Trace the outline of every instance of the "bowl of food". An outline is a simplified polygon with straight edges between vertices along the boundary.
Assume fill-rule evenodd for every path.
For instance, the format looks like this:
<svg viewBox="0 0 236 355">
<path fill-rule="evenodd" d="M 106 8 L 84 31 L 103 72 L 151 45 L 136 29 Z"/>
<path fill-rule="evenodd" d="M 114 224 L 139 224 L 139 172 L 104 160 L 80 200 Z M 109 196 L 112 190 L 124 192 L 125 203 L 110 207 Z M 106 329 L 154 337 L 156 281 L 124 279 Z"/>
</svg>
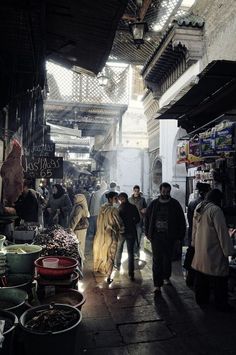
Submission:
<svg viewBox="0 0 236 355">
<path fill-rule="evenodd" d="M 9 274 L 16 274 L 20 273 L 27 274 L 33 274 L 34 272 L 34 261 L 39 257 L 41 250 L 42 252 L 42 247 L 37 245 L 21 244 L 12 244 L 14 245 L 7 246 L 3 249 L 6 254 L 6 260 Z"/>
<path fill-rule="evenodd" d="M 69 277 L 71 275 L 78 265 L 78 261 L 75 259 L 70 257 L 58 256 L 52 257 L 54 256 L 45 256 L 37 259 L 34 263 L 36 270 L 37 274 L 43 277 L 43 278 L 52 279 L 61 279 Z M 58 259 L 58 261 L 57 265 L 53 264 L 53 267 L 45 266 L 45 261 L 47 261 L 47 259 L 51 259 L 54 258 Z M 46 263 L 46 265 L 50 265 L 48 264 Z"/>
<path fill-rule="evenodd" d="M 16 288 L 21 289 L 27 291 L 31 288 L 34 277 L 32 274 L 24 274 L 20 273 L 18 274 L 7 274 L 0 276 L 0 288 Z"/>
<path fill-rule="evenodd" d="M 60 289 L 53 295 L 48 296 L 44 298 L 41 302 L 41 304 L 49 304 L 53 303 L 66 304 L 72 306 L 81 310 L 82 307 L 86 300 L 83 294 L 77 290 L 73 289 Z"/>
<path fill-rule="evenodd" d="M 81 312 L 77 308 L 63 304 L 54 304 L 52 305 L 44 305 L 33 307 L 22 314 L 19 320 L 19 325 L 21 329 L 22 336 L 24 339 L 25 355 L 29 355 L 55 354 L 59 355 L 70 354 L 75 354 L 75 347 L 77 336 L 77 331 L 82 318 Z"/>
<path fill-rule="evenodd" d="M 0 291 L 0 308 L 1 310 L 10 311 L 18 315 L 22 314 L 28 307 L 26 307 L 26 301 L 28 300 L 28 296 L 26 292 L 20 289 L 13 289 L 15 288 L 9 289 L 5 288 L 1 288 Z"/>
</svg>

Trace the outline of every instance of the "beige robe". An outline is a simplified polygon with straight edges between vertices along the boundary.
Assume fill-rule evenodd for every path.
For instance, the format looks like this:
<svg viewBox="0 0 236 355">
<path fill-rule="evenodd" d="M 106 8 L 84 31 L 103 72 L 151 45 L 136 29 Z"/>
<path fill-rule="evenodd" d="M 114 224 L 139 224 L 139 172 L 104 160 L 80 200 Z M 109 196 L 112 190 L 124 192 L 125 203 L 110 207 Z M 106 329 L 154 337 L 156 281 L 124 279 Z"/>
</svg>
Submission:
<svg viewBox="0 0 236 355">
<path fill-rule="evenodd" d="M 212 203 L 206 204 L 205 200 L 197 206 L 194 213 L 192 237 L 192 244 L 195 248 L 195 252 L 192 264 L 193 269 L 208 275 L 217 276 L 227 276 L 229 271 L 228 260 L 228 256 L 232 255 L 233 251 L 233 245 L 229 235 L 224 216 L 221 208 Z"/>
<path fill-rule="evenodd" d="M 103 274 L 110 275 L 112 271 L 113 266 L 116 253 L 118 240 L 120 236 L 120 234 L 124 233 L 124 228 L 123 223 L 119 215 L 118 209 L 107 203 L 101 206 L 98 217 L 97 222 L 97 231 L 94 240 L 93 246 L 94 268 L 94 272 L 99 272 Z"/>
<path fill-rule="evenodd" d="M 84 195 L 82 194 L 78 194 L 76 195 L 75 196 L 75 205 L 74 205 L 71 213 L 69 219 L 69 227 L 75 234 L 76 235 L 80 245 L 79 247 L 82 260 L 85 260 L 85 255 L 84 257 L 85 252 L 86 236 L 87 232 L 87 228 L 82 229 L 78 229 L 79 223 L 83 217 L 89 218 L 89 213 L 86 199 Z"/>
</svg>

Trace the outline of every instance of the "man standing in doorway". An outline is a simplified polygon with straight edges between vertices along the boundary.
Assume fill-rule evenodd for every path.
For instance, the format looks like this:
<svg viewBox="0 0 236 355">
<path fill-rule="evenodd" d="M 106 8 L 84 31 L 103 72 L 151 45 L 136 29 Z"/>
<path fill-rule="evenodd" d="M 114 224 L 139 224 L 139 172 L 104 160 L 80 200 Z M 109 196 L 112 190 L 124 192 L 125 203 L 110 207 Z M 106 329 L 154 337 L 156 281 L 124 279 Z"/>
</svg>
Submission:
<svg viewBox="0 0 236 355">
<path fill-rule="evenodd" d="M 137 207 L 140 217 L 140 221 L 136 226 L 137 233 L 137 237 L 134 248 L 134 257 L 139 260 L 140 254 L 140 247 L 142 234 L 144 221 L 144 217 L 146 212 L 147 204 L 145 198 L 141 196 L 140 187 L 136 184 L 133 188 L 133 193 L 129 199 L 129 202 Z"/>
<path fill-rule="evenodd" d="M 150 241 L 151 241 L 153 257 L 153 264 L 152 268 L 153 272 L 153 278 L 155 290 L 154 290 L 156 294 L 160 293 L 163 283 L 170 284 L 169 279 L 171 275 L 171 259 L 173 247 L 176 240 L 183 240 L 185 235 L 186 225 L 184 214 L 181 206 L 177 200 L 170 197 L 171 185 L 165 182 L 160 185 L 160 196 L 149 204 L 146 212 L 145 223 L 145 234 Z"/>
</svg>

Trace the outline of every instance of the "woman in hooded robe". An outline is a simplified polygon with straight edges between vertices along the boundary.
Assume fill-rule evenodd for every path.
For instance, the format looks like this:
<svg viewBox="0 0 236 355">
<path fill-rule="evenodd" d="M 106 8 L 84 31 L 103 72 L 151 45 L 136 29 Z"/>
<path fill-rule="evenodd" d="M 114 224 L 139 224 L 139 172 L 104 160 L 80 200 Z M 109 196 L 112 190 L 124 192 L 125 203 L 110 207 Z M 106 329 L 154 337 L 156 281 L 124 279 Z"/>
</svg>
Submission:
<svg viewBox="0 0 236 355">
<path fill-rule="evenodd" d="M 101 206 L 98 216 L 97 223 L 97 231 L 94 240 L 93 247 L 94 267 L 94 271 L 102 273 L 107 275 L 107 282 L 110 283 L 112 282 L 111 275 L 114 264 L 118 241 L 120 235 L 124 233 L 124 226 L 119 214 L 117 206 L 118 202 L 118 194 L 112 191 L 105 194 L 108 202 Z"/>
<path fill-rule="evenodd" d="M 86 236 L 88 227 L 89 226 L 88 219 L 90 215 L 88 209 L 87 201 L 85 196 L 82 194 L 76 194 L 74 197 L 74 205 L 71 213 L 69 219 L 69 228 L 75 233 L 80 244 L 80 247 L 81 257 L 83 261 L 85 259 L 84 255 L 85 251 Z"/>
<path fill-rule="evenodd" d="M 68 218 L 72 209 L 72 205 L 69 197 L 64 188 L 59 184 L 55 184 L 52 191 L 53 193 L 50 197 L 48 202 L 47 209 L 49 213 L 49 225 L 58 224 L 60 224 L 62 227 L 67 228 L 68 226 Z"/>
<path fill-rule="evenodd" d="M 230 236 L 235 230 L 229 232 L 221 206 L 223 195 L 221 191 L 217 189 L 213 189 L 206 195 L 206 199 L 196 206 L 194 213 L 192 235 L 192 245 L 195 249 L 195 251 L 191 267 L 195 270 L 195 292 L 196 302 L 201 305 L 205 305 L 209 303 L 211 290 L 214 292 L 214 299 L 216 308 L 222 311 L 231 311 L 232 307 L 228 303 L 228 286 L 229 264 L 228 257 L 235 254 Z"/>
</svg>

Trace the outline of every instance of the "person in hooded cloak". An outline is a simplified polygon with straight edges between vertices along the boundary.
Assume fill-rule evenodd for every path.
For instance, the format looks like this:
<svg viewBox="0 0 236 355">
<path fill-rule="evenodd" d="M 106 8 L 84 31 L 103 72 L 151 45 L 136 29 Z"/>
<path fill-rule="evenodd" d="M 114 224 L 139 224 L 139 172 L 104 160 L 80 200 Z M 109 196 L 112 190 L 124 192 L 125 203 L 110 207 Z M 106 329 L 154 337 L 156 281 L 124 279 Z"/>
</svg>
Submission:
<svg viewBox="0 0 236 355">
<path fill-rule="evenodd" d="M 223 193 L 217 189 L 213 189 L 207 194 L 206 199 L 203 201 L 195 208 L 193 221 L 192 240 L 192 245 L 195 249 L 192 266 L 196 273 L 195 280 L 195 292 L 196 302 L 200 305 L 205 305 L 209 303 L 211 290 L 213 289 L 215 305 L 219 310 L 226 311 L 231 310 L 231 306 L 228 303 L 228 286 L 227 288 L 229 269 L 229 264 L 228 257 L 235 253 L 221 206 Z"/>
<path fill-rule="evenodd" d="M 52 194 L 49 199 L 47 206 L 47 210 L 49 214 L 49 226 L 56 224 L 60 224 L 63 228 L 68 228 L 68 218 L 72 209 L 72 205 L 69 197 L 64 188 L 59 184 L 54 184 L 53 187 Z"/>
<path fill-rule="evenodd" d="M 88 209 L 87 201 L 85 196 L 82 194 L 76 194 L 74 197 L 74 203 L 69 219 L 69 229 L 70 229 L 75 233 L 80 244 L 80 249 L 82 260 L 85 260 L 85 251 L 86 237 L 87 231 L 89 224 L 88 219 L 90 215 Z"/>
<path fill-rule="evenodd" d="M 113 191 L 109 191 L 106 195 L 108 202 L 101 206 L 98 216 L 97 223 L 97 231 L 94 240 L 93 247 L 94 267 L 94 271 L 102 273 L 107 275 L 107 281 L 108 283 L 112 282 L 111 275 L 113 269 L 117 248 L 118 241 L 120 237 L 124 232 L 124 226 L 122 221 L 117 207 L 118 201 L 118 194 Z"/>
</svg>

